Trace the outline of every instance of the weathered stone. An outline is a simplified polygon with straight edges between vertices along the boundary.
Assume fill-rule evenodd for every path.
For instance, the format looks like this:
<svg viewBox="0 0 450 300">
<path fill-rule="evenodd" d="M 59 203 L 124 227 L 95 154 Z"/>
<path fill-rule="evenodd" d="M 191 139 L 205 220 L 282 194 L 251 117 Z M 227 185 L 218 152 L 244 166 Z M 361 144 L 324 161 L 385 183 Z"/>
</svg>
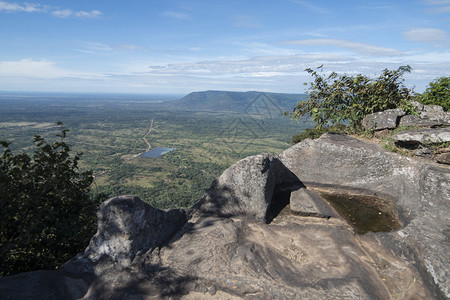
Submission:
<svg viewBox="0 0 450 300">
<path fill-rule="evenodd" d="M 441 120 L 434 120 L 427 118 L 422 118 L 418 116 L 410 115 L 405 115 L 407 116 L 403 116 L 400 120 L 400 125 L 405 126 L 431 127 L 429 128 L 431 128 L 445 125 L 443 121 Z"/>
<path fill-rule="evenodd" d="M 403 131 L 392 136 L 393 140 L 397 143 L 410 144 L 422 144 L 441 143 L 450 141 L 450 127 L 445 128 L 433 128 L 427 129 L 413 130 Z"/>
<path fill-rule="evenodd" d="M 426 148 L 419 148 L 414 151 L 415 155 L 423 157 L 431 157 L 433 153 L 431 150 L 432 149 Z"/>
<path fill-rule="evenodd" d="M 450 153 L 442 153 L 437 155 L 436 154 L 435 158 L 437 162 L 445 164 L 450 164 Z"/>
<path fill-rule="evenodd" d="M 421 103 L 417 101 L 411 101 L 411 103 L 413 106 L 416 112 L 418 112 L 418 113 L 424 110 L 424 105 Z"/>
<path fill-rule="evenodd" d="M 265 154 L 248 157 L 236 163 L 226 170 L 223 173 L 211 186 L 205 193 L 201 201 L 196 204 L 193 208 L 193 213 L 197 214 L 202 213 L 213 214 L 219 216 L 250 216 L 262 221 L 270 222 L 270 212 L 273 207 L 275 210 L 280 201 L 280 205 L 286 205 L 289 201 L 290 192 L 303 186 L 299 179 L 291 172 L 276 158 L 270 155 Z"/>
<path fill-rule="evenodd" d="M 437 298 L 450 298 L 450 279 L 449 275 L 450 246 L 448 242 L 450 229 L 450 170 L 432 164 L 402 156 L 394 153 L 388 153 L 377 145 L 363 142 L 343 135 L 327 134 L 316 140 L 306 140 L 284 151 L 279 157 L 283 164 L 297 175 L 307 187 L 318 186 L 332 190 L 339 189 L 375 195 L 392 200 L 399 212 L 404 228 L 394 232 L 373 234 L 385 247 L 403 256 L 408 263 L 413 264 L 420 270 L 422 277 L 435 292 Z"/>
<path fill-rule="evenodd" d="M 290 202 L 290 208 L 293 213 L 301 215 L 309 216 L 324 217 L 328 218 L 332 216 L 335 217 L 337 216 L 335 212 L 330 207 L 328 203 L 315 191 L 306 189 L 307 188 L 302 188 L 298 190 L 291 193 Z"/>
<path fill-rule="evenodd" d="M 374 130 L 393 129 L 397 127 L 399 123 L 399 117 L 404 116 L 405 112 L 401 109 L 391 109 L 367 115 L 366 115 L 362 121 L 362 125 L 366 128 Z"/>
<path fill-rule="evenodd" d="M 435 105 L 424 105 L 424 106 L 423 110 L 418 115 L 422 118 L 426 118 L 431 120 L 435 120 L 442 123 L 446 125 L 450 125 L 450 112 L 444 112 L 443 108 L 441 106 Z"/>
<path fill-rule="evenodd" d="M 166 211 L 157 209 L 145 203 L 135 196 L 119 196 L 103 202 L 97 214 L 98 220 L 98 230 L 92 239 L 84 254 L 92 263 L 106 257 L 114 261 L 131 261 L 138 251 L 144 251 L 160 246 L 169 240 L 187 220 L 185 211 L 178 209 L 174 209 Z"/>
</svg>

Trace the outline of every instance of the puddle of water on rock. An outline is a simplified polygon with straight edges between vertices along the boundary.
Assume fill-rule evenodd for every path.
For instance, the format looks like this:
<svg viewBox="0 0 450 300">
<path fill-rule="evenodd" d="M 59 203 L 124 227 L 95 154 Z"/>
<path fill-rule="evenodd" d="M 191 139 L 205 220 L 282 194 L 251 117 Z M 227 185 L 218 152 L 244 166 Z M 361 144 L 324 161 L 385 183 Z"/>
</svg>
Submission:
<svg viewBox="0 0 450 300">
<path fill-rule="evenodd" d="M 401 228 L 401 226 L 398 217 L 393 208 L 393 204 L 386 200 L 371 196 L 334 194 L 321 193 L 321 196 L 326 199 L 337 212 L 354 228 L 357 233 L 362 234 L 370 232 L 387 232 Z"/>
</svg>

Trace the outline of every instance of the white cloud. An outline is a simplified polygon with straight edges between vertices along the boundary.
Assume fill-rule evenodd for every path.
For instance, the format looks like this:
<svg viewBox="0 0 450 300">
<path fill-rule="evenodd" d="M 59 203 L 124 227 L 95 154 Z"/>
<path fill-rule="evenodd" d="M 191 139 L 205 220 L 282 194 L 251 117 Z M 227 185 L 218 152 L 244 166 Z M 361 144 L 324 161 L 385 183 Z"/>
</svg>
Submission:
<svg viewBox="0 0 450 300">
<path fill-rule="evenodd" d="M 50 13 L 55 16 L 61 18 L 65 18 L 74 17 L 88 19 L 92 19 L 100 17 L 103 13 L 97 10 L 87 11 L 75 11 L 68 9 L 63 9 L 61 10 L 55 10 Z"/>
<path fill-rule="evenodd" d="M 21 12 L 34 13 L 49 13 L 54 16 L 60 18 L 65 18 L 72 17 L 88 19 L 97 18 L 101 16 L 102 12 L 97 10 L 87 11 L 74 11 L 70 9 L 61 9 L 61 8 L 44 5 L 37 3 L 27 3 L 21 4 L 10 2 L 0 1 L 0 11 L 9 12 L 9 13 L 13 12 L 17 13 Z"/>
<path fill-rule="evenodd" d="M 90 79 L 103 77 L 100 75 L 90 73 L 66 70 L 58 67 L 54 62 L 43 60 L 22 59 L 17 61 L 0 61 L 0 78 L 5 78 L 10 79 L 14 78 L 25 79 L 35 79 L 48 80 L 62 78 L 77 78 Z"/>
<path fill-rule="evenodd" d="M 29 12 L 27 13 L 40 12 L 44 11 L 49 7 L 40 4 L 28 3 L 21 4 L 2 1 L 0 1 L 0 11 L 11 12 Z"/>
<path fill-rule="evenodd" d="M 164 11 L 162 14 L 163 16 L 174 19 L 187 21 L 191 20 L 191 16 L 189 14 L 173 11 Z"/>
<path fill-rule="evenodd" d="M 160 61 L 147 68 L 148 62 L 140 60 L 111 66 L 101 73 L 87 72 L 64 68 L 51 60 L 40 60 L 24 59 L 13 61 L 0 61 L 0 90 L 31 88 L 52 90 L 57 87 L 67 91 L 91 91 L 146 92 L 183 93 L 197 90 L 216 89 L 239 90 L 254 90 L 284 92 L 303 92 L 302 83 L 311 81 L 311 77 L 303 69 L 317 67 L 323 64 L 325 73 L 333 71 L 340 73 L 355 74 L 359 73 L 377 77 L 384 68 L 395 69 L 402 65 L 412 65 L 413 73 L 405 75 L 406 83 L 409 87 L 416 86 L 416 91 L 421 92 L 431 80 L 441 76 L 450 76 L 450 51 L 416 51 L 395 56 L 363 56 L 349 51 L 337 52 L 331 50 L 327 52 L 303 53 L 299 52 L 291 55 L 267 55 L 237 59 L 223 58 L 212 60 L 202 60 L 198 58 L 196 62 L 188 63 L 184 62 L 166 63 Z"/>
<path fill-rule="evenodd" d="M 338 47 L 348 49 L 360 54 L 371 56 L 396 56 L 401 54 L 399 50 L 394 49 L 376 46 L 368 44 L 337 39 L 307 39 L 303 40 L 296 40 L 284 42 L 287 44 L 306 46 L 326 46 Z"/>
<path fill-rule="evenodd" d="M 421 29 L 416 29 L 408 31 L 403 33 L 404 37 L 412 41 L 422 43 L 427 43 L 436 45 L 449 44 L 450 39 L 446 32 L 440 29 L 430 28 L 419 28 Z"/>
</svg>

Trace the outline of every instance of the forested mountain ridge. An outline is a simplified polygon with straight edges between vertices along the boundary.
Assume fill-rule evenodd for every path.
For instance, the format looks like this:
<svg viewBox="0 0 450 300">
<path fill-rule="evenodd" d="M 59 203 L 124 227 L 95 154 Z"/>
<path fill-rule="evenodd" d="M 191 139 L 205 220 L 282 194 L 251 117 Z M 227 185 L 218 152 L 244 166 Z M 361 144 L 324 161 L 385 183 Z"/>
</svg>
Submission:
<svg viewBox="0 0 450 300">
<path fill-rule="evenodd" d="M 254 91 L 241 92 L 225 91 L 211 91 L 205 91 L 193 92 L 185 96 L 179 100 L 168 103 L 171 106 L 186 110 L 205 111 L 211 111 L 218 112 L 222 111 L 231 112 L 246 112 L 246 110 L 253 109 L 259 107 L 263 110 L 263 107 L 282 112 L 292 109 L 297 103 L 297 102 L 305 99 L 307 95 L 301 94 L 273 93 Z"/>
</svg>

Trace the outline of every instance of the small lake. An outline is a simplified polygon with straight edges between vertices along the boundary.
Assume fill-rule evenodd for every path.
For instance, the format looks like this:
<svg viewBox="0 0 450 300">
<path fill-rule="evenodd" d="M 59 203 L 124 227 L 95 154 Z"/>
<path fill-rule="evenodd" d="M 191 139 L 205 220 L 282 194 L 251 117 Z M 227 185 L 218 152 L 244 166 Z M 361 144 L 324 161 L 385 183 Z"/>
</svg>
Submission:
<svg viewBox="0 0 450 300">
<path fill-rule="evenodd" d="M 139 157 L 152 158 L 157 158 L 161 156 L 174 150 L 175 150 L 175 148 L 159 147 L 152 149 L 143 153 L 139 155 Z"/>
</svg>

